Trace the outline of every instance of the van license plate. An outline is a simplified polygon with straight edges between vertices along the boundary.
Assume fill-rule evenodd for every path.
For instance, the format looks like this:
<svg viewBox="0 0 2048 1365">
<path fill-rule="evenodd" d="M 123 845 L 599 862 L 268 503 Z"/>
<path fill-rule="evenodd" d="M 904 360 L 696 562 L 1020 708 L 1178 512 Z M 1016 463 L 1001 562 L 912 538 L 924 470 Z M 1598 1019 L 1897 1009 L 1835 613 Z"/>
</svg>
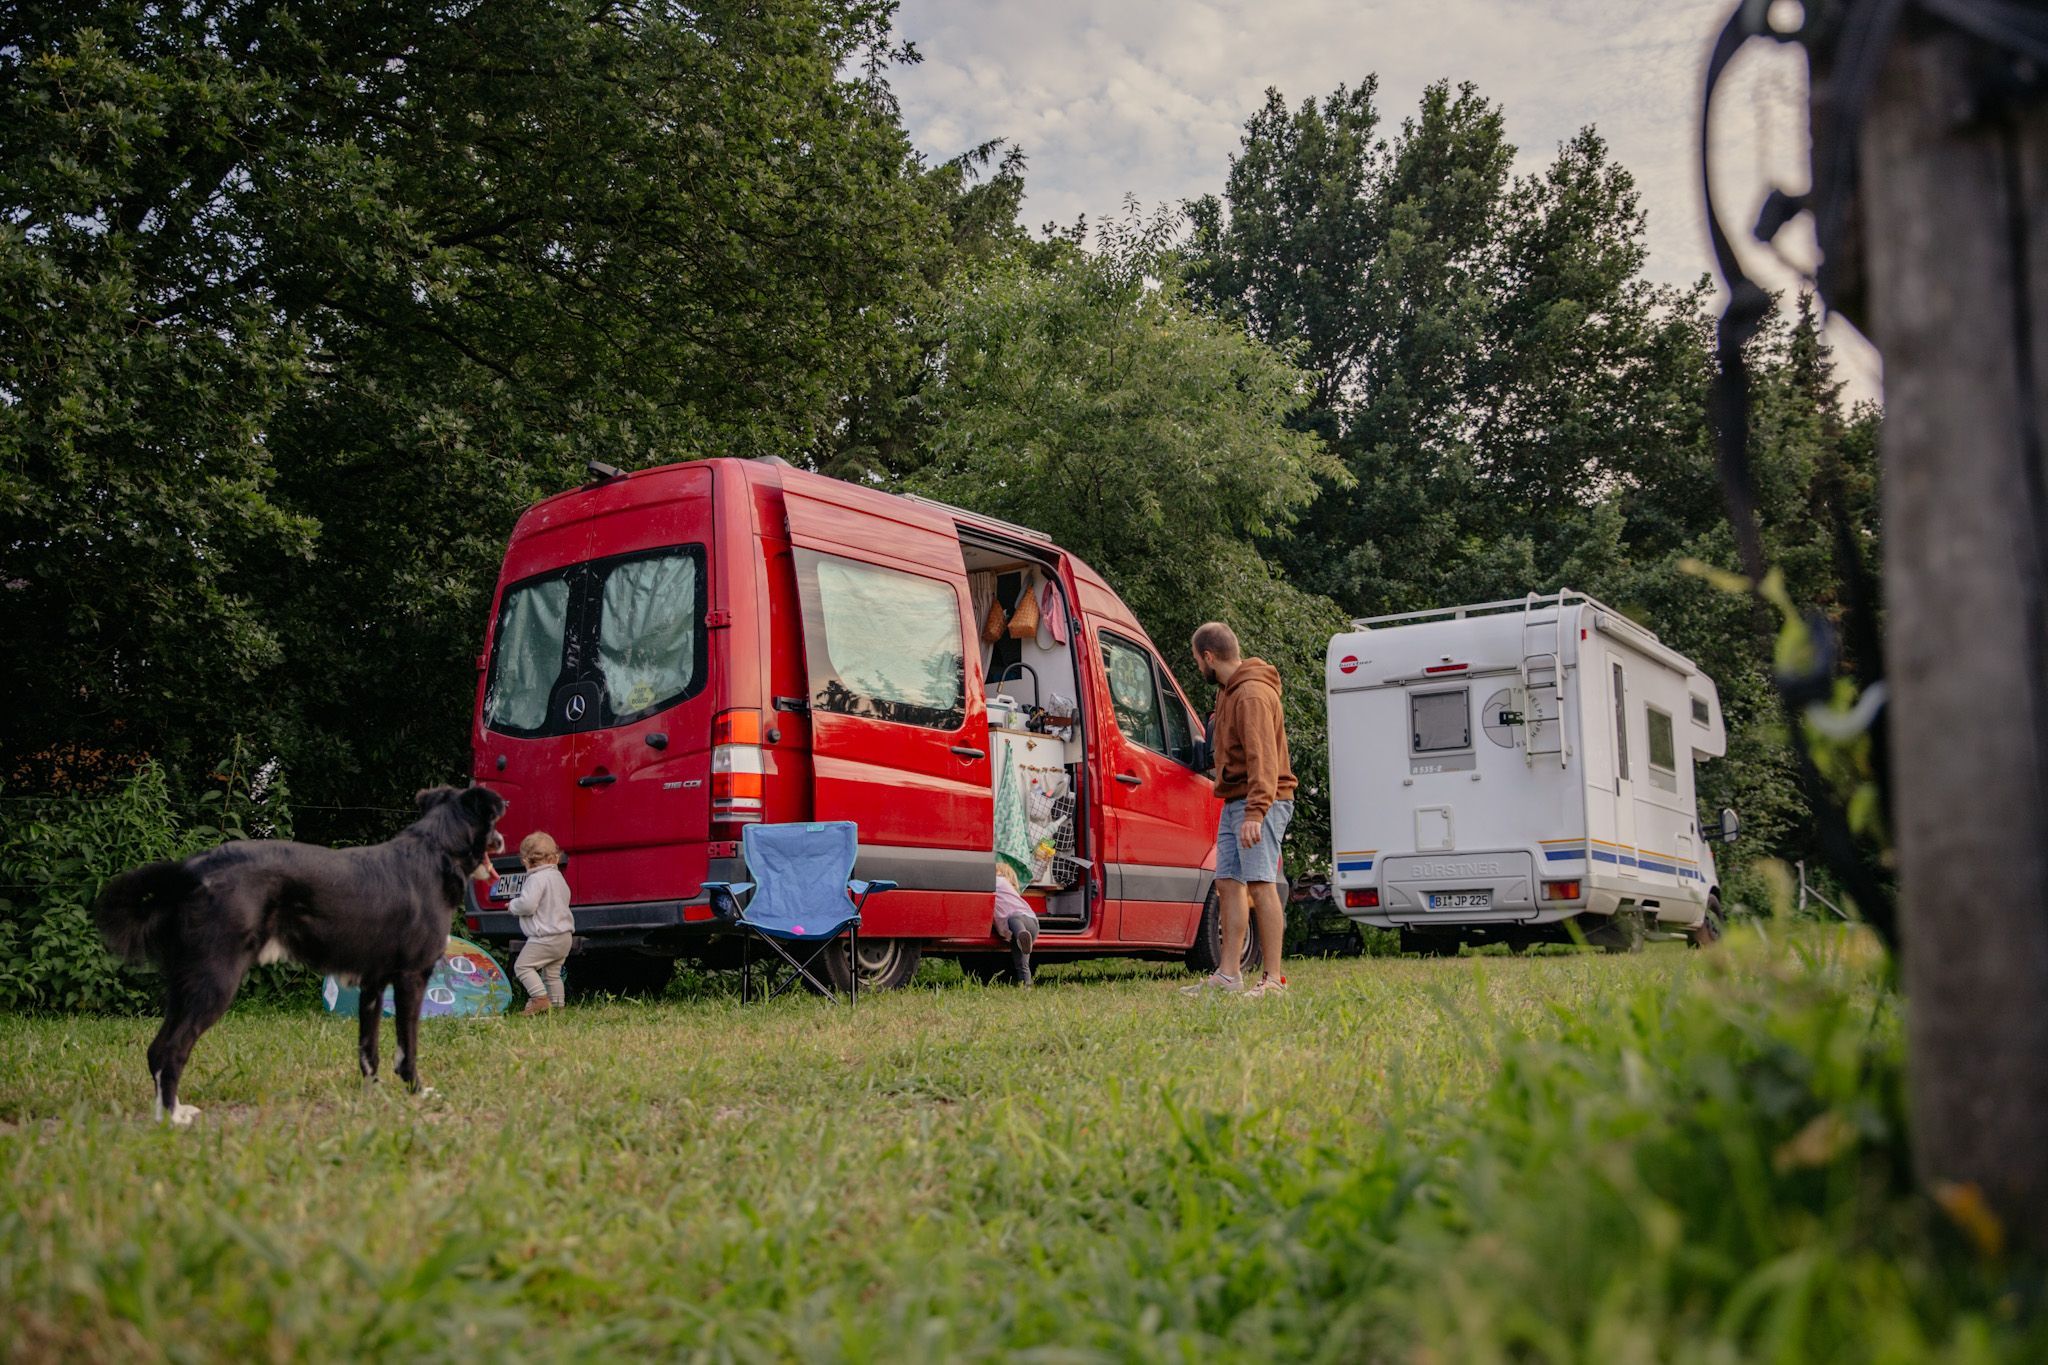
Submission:
<svg viewBox="0 0 2048 1365">
<path fill-rule="evenodd" d="M 525 877 L 525 873 L 514 873 L 500 877 L 491 885 L 488 895 L 491 900 L 508 900 L 516 896 L 521 890 Z"/>
<path fill-rule="evenodd" d="M 1428 908 L 1432 910 L 1455 910 L 1490 909 L 1492 905 L 1491 891 L 1459 891 L 1428 894 Z"/>
</svg>

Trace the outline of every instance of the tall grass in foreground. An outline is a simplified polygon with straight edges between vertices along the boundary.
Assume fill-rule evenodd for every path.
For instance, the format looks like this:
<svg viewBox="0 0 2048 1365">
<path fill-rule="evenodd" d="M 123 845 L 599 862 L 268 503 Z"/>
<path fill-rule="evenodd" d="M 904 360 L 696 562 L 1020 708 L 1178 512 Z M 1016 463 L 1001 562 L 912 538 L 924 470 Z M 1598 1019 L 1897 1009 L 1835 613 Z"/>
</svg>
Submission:
<svg viewBox="0 0 2048 1365">
<path fill-rule="evenodd" d="M 596 1358 L 636 1351 L 699 1359 L 1378 1360 L 1972 1361 L 2048 1359 L 2048 1335 L 2029 1310 L 2040 1287 L 1910 1193 L 1900 1112 L 1898 1012 L 1868 946 L 1848 932 L 1806 933 L 1787 946 L 1748 932 L 1711 953 L 1289 964 L 1295 991 L 1279 1001 L 1183 1001 L 1174 977 L 1131 968 L 1055 971 L 1031 994 L 964 984 L 867 998 L 856 1013 L 802 1000 L 743 1010 L 723 1000 L 608 1005 L 539 1019 L 446 1024 L 426 1035 L 424 1069 L 444 1097 L 419 1101 L 352 1081 L 348 1025 L 300 1013 L 234 1015 L 200 1045 L 187 1090 L 208 1111 L 194 1133 L 142 1124 L 144 1020 L 0 1020 L 0 1349 L 10 1358 Z"/>
</svg>

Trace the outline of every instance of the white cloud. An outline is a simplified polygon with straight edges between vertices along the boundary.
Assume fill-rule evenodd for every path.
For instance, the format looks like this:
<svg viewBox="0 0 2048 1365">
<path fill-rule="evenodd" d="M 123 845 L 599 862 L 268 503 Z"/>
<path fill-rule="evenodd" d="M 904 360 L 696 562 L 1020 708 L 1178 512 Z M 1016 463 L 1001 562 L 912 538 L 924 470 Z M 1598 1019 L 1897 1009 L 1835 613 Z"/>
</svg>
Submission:
<svg viewBox="0 0 2048 1365">
<path fill-rule="evenodd" d="M 896 27 L 926 58 L 894 78 L 909 131 L 918 148 L 938 160 L 993 136 L 1014 140 L 1029 156 L 1025 222 L 1065 222 L 1114 212 L 1127 192 L 1149 206 L 1221 190 L 1245 120 L 1273 85 L 1295 103 L 1377 73 L 1386 126 L 1397 127 L 1432 79 L 1469 80 L 1503 108 L 1521 172 L 1543 165 L 1580 127 L 1595 125 L 1637 180 L 1648 219 L 1651 278 L 1685 284 L 1712 270 L 1695 166 L 1700 88 L 1707 48 L 1728 12 L 1727 0 L 1130 0 L 1109 4 L 1064 0 L 904 0 Z M 1717 184 L 1730 225 L 1746 228 L 1771 182 L 1804 183 L 1803 63 L 1790 49 L 1745 53 L 1716 101 Z M 1836 337 L 1859 393 L 1875 391 L 1875 364 L 1859 343 Z M 1759 277 L 1780 288 L 1793 282 L 1791 273 L 1753 251 Z"/>
</svg>

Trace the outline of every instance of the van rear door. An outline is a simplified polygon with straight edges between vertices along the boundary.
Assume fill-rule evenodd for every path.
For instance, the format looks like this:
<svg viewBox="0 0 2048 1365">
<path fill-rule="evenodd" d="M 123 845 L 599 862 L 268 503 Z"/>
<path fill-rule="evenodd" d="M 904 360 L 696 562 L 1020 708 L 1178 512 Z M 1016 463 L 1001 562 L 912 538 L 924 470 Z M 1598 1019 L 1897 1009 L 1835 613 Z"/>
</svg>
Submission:
<svg viewBox="0 0 2048 1365">
<path fill-rule="evenodd" d="M 592 555 L 585 572 L 582 678 L 587 681 L 589 704 L 569 796 L 574 808 L 572 888 L 579 902 L 601 904 L 677 900 L 694 893 L 705 875 L 710 806 L 709 782 L 713 699 L 709 611 L 714 477 L 710 467 L 692 464 L 593 490 Z"/>
<path fill-rule="evenodd" d="M 994 880 L 990 746 L 968 584 L 957 531 L 950 520 L 914 503 L 831 481 L 793 478 L 784 482 L 785 508 L 794 555 L 808 675 L 814 818 L 859 824 L 860 876 L 895 880 L 904 889 L 876 903 L 865 931 L 882 936 L 931 937 L 987 934 Z"/>
</svg>

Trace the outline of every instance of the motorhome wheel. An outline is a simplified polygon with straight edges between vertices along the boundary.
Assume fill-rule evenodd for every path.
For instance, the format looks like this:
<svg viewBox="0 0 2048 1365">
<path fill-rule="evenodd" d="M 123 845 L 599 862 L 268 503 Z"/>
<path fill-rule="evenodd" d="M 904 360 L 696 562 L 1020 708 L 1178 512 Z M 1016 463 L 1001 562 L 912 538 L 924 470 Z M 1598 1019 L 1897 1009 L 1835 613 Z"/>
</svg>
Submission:
<svg viewBox="0 0 2048 1365">
<path fill-rule="evenodd" d="M 1718 892 L 1709 895 L 1708 904 L 1702 922 L 1689 932 L 1689 945 L 1696 948 L 1709 946 L 1719 941 L 1725 933 Z"/>
</svg>

